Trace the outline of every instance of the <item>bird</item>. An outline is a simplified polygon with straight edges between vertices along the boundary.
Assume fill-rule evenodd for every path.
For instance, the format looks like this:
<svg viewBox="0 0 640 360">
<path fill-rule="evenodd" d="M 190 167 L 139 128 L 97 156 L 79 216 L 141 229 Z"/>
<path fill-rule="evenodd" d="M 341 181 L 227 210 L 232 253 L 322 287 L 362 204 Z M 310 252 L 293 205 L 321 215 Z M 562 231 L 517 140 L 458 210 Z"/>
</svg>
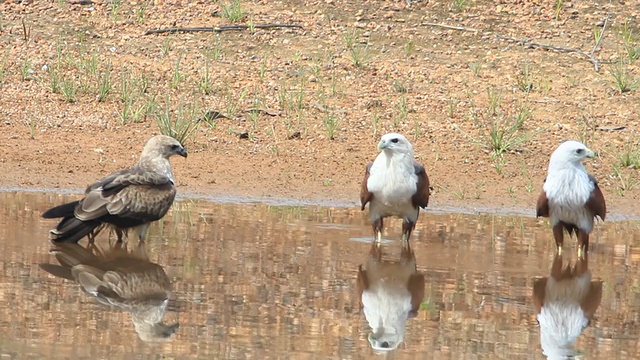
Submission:
<svg viewBox="0 0 640 360">
<path fill-rule="evenodd" d="M 162 341 L 168 339 L 177 331 L 179 324 L 167 325 L 162 321 L 167 309 L 171 292 L 171 283 L 162 266 L 150 261 L 141 242 L 133 251 L 128 251 L 126 244 L 117 243 L 104 252 L 94 244 L 89 244 L 86 248 L 76 243 L 54 243 L 51 253 L 55 255 L 59 265 L 45 263 L 39 264 L 42 269 L 55 276 L 76 282 L 84 292 L 102 304 L 130 313 L 135 330 L 142 341 Z"/>
<path fill-rule="evenodd" d="M 571 235 L 576 232 L 578 240 L 578 255 L 581 256 L 588 251 L 589 241 L 589 236 L 593 228 L 595 217 L 605 220 L 606 210 L 605 199 L 596 179 L 588 173 L 582 162 L 586 158 L 594 158 L 596 153 L 578 141 L 571 140 L 561 143 L 552 154 L 549 162 L 548 173 L 544 181 L 542 190 L 537 201 L 536 217 L 549 217 L 554 237 L 559 254 L 562 250 L 565 229 Z"/>
<path fill-rule="evenodd" d="M 139 241 L 143 242 L 150 223 L 161 219 L 170 208 L 176 195 L 175 181 L 169 158 L 175 154 L 187 158 L 187 152 L 180 142 L 172 137 L 164 135 L 157 135 L 150 138 L 145 145 L 137 163 L 131 167 L 114 172 L 87 187 L 83 199 L 51 208 L 43 213 L 43 218 L 62 218 L 58 225 L 50 231 L 52 241 L 57 243 L 64 242 L 77 242 L 87 235 L 90 243 L 105 226 L 110 226 L 115 230 L 119 243 L 131 228 L 137 233 Z"/>
<path fill-rule="evenodd" d="M 577 354 L 573 347 L 578 337 L 591 322 L 597 309 L 601 303 L 603 287 L 603 281 L 592 281 L 592 276 L 588 268 L 588 255 L 578 258 L 575 264 L 563 267 L 563 256 L 557 253 L 552 262 L 550 276 L 534 280 L 532 296 L 538 322 L 540 327 L 540 343 L 544 354 L 550 359 L 564 359 L 571 358 Z"/>
<path fill-rule="evenodd" d="M 413 146 L 403 135 L 396 133 L 389 133 L 382 136 L 377 146 L 380 151 L 375 160 L 367 165 L 362 183 L 360 195 L 362 212 L 369 202 L 370 219 L 376 239 L 379 243 L 382 239 L 383 219 L 392 216 L 403 218 L 402 237 L 403 241 L 408 241 L 418 219 L 420 208 L 426 208 L 429 202 L 430 190 L 429 179 L 423 166 L 414 160 Z"/>
<path fill-rule="evenodd" d="M 371 330 L 368 340 L 372 349 L 378 352 L 386 352 L 394 350 L 404 341 L 407 319 L 416 317 L 425 294 L 425 282 L 424 275 L 417 271 L 415 255 L 408 241 L 403 244 L 399 263 L 388 260 L 382 260 L 382 253 L 381 244 L 373 240 L 365 269 L 359 264 L 355 288 L 360 308 L 363 312 Z"/>
</svg>

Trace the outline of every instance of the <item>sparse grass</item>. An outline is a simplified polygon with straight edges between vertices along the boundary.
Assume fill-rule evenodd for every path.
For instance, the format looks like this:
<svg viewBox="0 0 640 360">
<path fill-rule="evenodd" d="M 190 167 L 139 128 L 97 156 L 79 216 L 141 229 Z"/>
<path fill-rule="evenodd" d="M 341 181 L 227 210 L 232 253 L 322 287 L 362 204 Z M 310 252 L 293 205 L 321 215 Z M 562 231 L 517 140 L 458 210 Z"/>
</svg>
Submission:
<svg viewBox="0 0 640 360">
<path fill-rule="evenodd" d="M 184 74 L 182 74 L 180 67 L 181 58 L 178 58 L 174 70 L 170 83 L 170 87 L 173 89 L 178 89 L 182 83 L 185 78 Z"/>
<path fill-rule="evenodd" d="M 392 84 L 395 91 L 399 93 L 404 93 L 408 92 L 408 91 L 403 81 L 394 80 Z"/>
<path fill-rule="evenodd" d="M 623 25 L 622 30 L 622 35 L 623 45 L 627 54 L 628 59 L 632 63 L 640 57 L 640 45 L 636 35 L 630 27 L 627 19 Z"/>
<path fill-rule="evenodd" d="M 38 119 L 37 117 L 30 117 L 29 119 L 25 120 L 25 124 L 27 125 L 29 129 L 30 139 L 34 140 L 35 138 L 35 134 L 37 133 Z"/>
<path fill-rule="evenodd" d="M 376 138 L 377 138 L 378 130 L 379 114 L 376 112 L 374 112 L 372 116 L 372 123 L 373 137 Z"/>
<path fill-rule="evenodd" d="M 141 3 L 135 11 L 136 17 L 136 22 L 139 23 L 143 23 L 145 19 L 145 12 L 149 5 L 149 1 L 146 1 Z"/>
<path fill-rule="evenodd" d="M 404 47 L 404 54 L 408 56 L 412 54 L 415 48 L 415 45 L 411 40 L 407 40 Z"/>
<path fill-rule="evenodd" d="M 530 66 L 528 62 L 525 62 L 522 70 L 519 75 L 517 79 L 517 84 L 519 89 L 524 93 L 529 94 L 533 90 L 534 86 L 534 78 L 533 73 Z"/>
<path fill-rule="evenodd" d="M 65 101 L 69 103 L 73 103 L 77 101 L 77 86 L 73 78 L 64 78 L 60 83 L 60 91 L 63 96 Z"/>
<path fill-rule="evenodd" d="M 468 63 L 469 68 L 471 69 L 474 75 L 474 76 L 479 77 L 482 69 L 482 64 L 480 63 L 475 63 L 469 62 L 471 63 Z"/>
<path fill-rule="evenodd" d="M 627 168 L 632 168 L 636 169 L 640 168 L 640 150 L 636 144 L 628 144 L 624 147 L 623 151 L 617 154 L 617 158 L 619 166 Z"/>
<path fill-rule="evenodd" d="M 558 21 L 559 21 L 560 15 L 564 7 L 564 0 L 556 0 L 555 3 L 555 20 Z"/>
<path fill-rule="evenodd" d="M 5 51 L 5 52 L 3 55 L 2 59 L 0 59 L 0 83 L 2 83 L 3 82 L 5 77 L 7 74 L 7 61 L 8 51 Z"/>
<path fill-rule="evenodd" d="M 488 104 L 487 113 L 488 116 L 494 116 L 499 114 L 502 101 L 502 95 L 500 91 L 496 89 L 489 87 L 487 89 Z"/>
<path fill-rule="evenodd" d="M 492 153 L 491 154 L 491 158 L 493 162 L 494 167 L 498 175 L 502 175 L 503 173 L 504 168 L 506 164 L 506 159 L 505 159 L 503 154 L 494 152 Z"/>
<path fill-rule="evenodd" d="M 109 94 L 112 90 L 111 77 L 111 64 L 107 64 L 105 69 L 102 74 L 97 76 L 97 96 L 96 98 L 98 102 L 104 102 L 107 98 Z"/>
<path fill-rule="evenodd" d="M 638 86 L 638 80 L 633 78 L 633 77 L 627 70 L 621 62 L 619 65 L 609 70 L 612 80 L 611 82 L 614 88 L 621 94 L 628 92 L 637 88 Z"/>
<path fill-rule="evenodd" d="M 330 140 L 334 140 L 335 136 L 335 133 L 337 129 L 339 124 L 339 120 L 333 112 L 330 112 L 325 115 L 324 120 L 325 129 L 327 134 L 327 138 Z"/>
<path fill-rule="evenodd" d="M 34 73 L 33 66 L 32 62 L 28 59 L 25 59 L 22 64 L 20 68 L 20 73 L 22 82 L 23 81 L 29 81 L 34 80 L 33 76 L 32 76 Z"/>
<path fill-rule="evenodd" d="M 497 155 L 501 155 L 506 152 L 525 142 L 529 141 L 535 135 L 527 134 L 520 134 L 520 133 L 525 121 L 529 118 L 530 114 L 529 110 L 524 106 L 515 117 L 508 117 L 510 116 L 496 118 L 488 123 L 488 140 L 484 145 Z"/>
<path fill-rule="evenodd" d="M 247 12 L 243 8 L 240 0 L 232 0 L 231 2 L 222 6 L 221 17 L 227 20 L 231 23 L 235 23 L 241 21 L 247 16 Z"/>
<path fill-rule="evenodd" d="M 353 65 L 357 68 L 365 67 L 370 60 L 370 55 L 368 43 L 363 46 L 359 38 L 359 34 L 355 31 L 350 34 L 343 35 L 344 40 L 345 40 L 350 57 L 349 58 Z"/>
<path fill-rule="evenodd" d="M 466 193 L 464 189 L 461 185 L 458 184 L 455 190 L 452 191 L 453 196 L 459 200 L 464 200 L 466 197 Z"/>
<path fill-rule="evenodd" d="M 405 96 L 401 96 L 397 103 L 396 108 L 396 115 L 394 118 L 394 126 L 396 127 L 396 131 L 399 128 L 400 122 L 406 120 L 408 116 L 409 108 L 407 101 L 407 99 Z"/>
<path fill-rule="evenodd" d="M 198 88 L 202 93 L 206 95 L 210 95 L 214 93 L 214 89 L 212 80 L 210 75 L 209 66 L 209 62 L 206 58 L 205 61 L 204 67 L 204 71 L 203 75 L 202 73 L 198 82 Z"/>
<path fill-rule="evenodd" d="M 161 45 L 159 46 L 161 50 L 162 57 L 166 57 L 170 52 L 172 47 L 171 38 L 169 37 L 165 37 Z"/>
<path fill-rule="evenodd" d="M 456 111 L 458 100 L 452 97 L 451 97 L 447 99 L 448 105 L 448 112 L 449 118 L 453 118 L 454 115 Z"/>
<path fill-rule="evenodd" d="M 603 34 L 603 27 L 597 26 L 593 28 L 593 34 L 594 44 L 599 44 L 602 38 Z"/>
<path fill-rule="evenodd" d="M 154 103 L 155 105 L 152 111 L 152 115 L 155 119 L 161 134 L 172 136 L 182 144 L 184 145 L 190 137 L 194 134 L 197 129 L 197 123 L 195 120 L 201 117 L 200 110 L 197 106 L 185 106 L 184 102 L 181 101 L 173 117 L 170 105 L 170 99 L 167 95 L 163 108 Z"/>
<path fill-rule="evenodd" d="M 453 0 L 453 4 L 454 8 L 458 11 L 463 11 L 467 8 L 471 6 L 473 3 L 473 1 L 471 0 Z"/>
<path fill-rule="evenodd" d="M 633 189 L 637 187 L 639 181 L 634 178 L 635 172 L 624 171 L 621 167 L 617 166 L 613 166 L 614 179 L 615 178 L 619 179 L 619 184 L 615 187 L 616 193 L 620 196 L 624 196 L 626 192 Z"/>
<path fill-rule="evenodd" d="M 122 5 L 122 0 L 109 0 L 108 3 L 109 13 L 111 21 L 115 22 L 119 21 L 120 10 Z"/>
<path fill-rule="evenodd" d="M 266 62 L 267 58 L 266 54 L 264 54 L 260 64 L 259 77 L 263 81 L 266 73 Z"/>
</svg>

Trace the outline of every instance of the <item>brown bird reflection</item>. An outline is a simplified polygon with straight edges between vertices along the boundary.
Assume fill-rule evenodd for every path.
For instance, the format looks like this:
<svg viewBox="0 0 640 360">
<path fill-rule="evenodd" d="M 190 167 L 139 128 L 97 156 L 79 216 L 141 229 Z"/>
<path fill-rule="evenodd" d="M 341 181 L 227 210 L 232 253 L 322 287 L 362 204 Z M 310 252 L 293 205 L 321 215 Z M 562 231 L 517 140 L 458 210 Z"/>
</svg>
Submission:
<svg viewBox="0 0 640 360">
<path fill-rule="evenodd" d="M 586 252 L 575 264 L 563 266 L 563 257 L 559 253 L 555 257 L 552 264 L 550 276 L 534 280 L 533 289 L 533 300 L 540 329 L 540 340 L 543 353 L 550 359 L 564 359 L 570 356 L 576 355 L 574 345 L 578 337 L 590 323 L 601 301 L 602 295 L 602 281 L 592 281 L 591 273 L 588 268 L 588 256 Z"/>
<path fill-rule="evenodd" d="M 144 341 L 161 341 L 169 339 L 178 329 L 179 324 L 166 325 L 162 321 L 167 309 L 168 301 L 171 291 L 170 280 L 160 265 L 150 262 L 141 243 L 133 251 L 129 251 L 119 243 L 105 251 L 100 250 L 96 245 L 90 245 L 86 248 L 76 243 L 61 243 L 55 244 L 51 252 L 56 258 L 60 265 L 48 264 L 39 264 L 42 269 L 55 276 L 74 281 L 80 285 L 83 291 L 95 298 L 98 302 L 130 313 L 136 331 L 140 339 Z"/>
<path fill-rule="evenodd" d="M 395 350 L 404 340 L 407 319 L 417 316 L 425 291 L 425 285 L 424 276 L 417 271 L 415 255 L 410 246 L 409 242 L 404 241 L 399 263 L 382 259 L 382 251 L 380 242 L 373 241 L 365 269 L 360 264 L 358 272 L 356 284 L 357 295 L 360 302 L 360 306 L 371 329 L 368 340 L 373 349 L 378 352 Z"/>
</svg>

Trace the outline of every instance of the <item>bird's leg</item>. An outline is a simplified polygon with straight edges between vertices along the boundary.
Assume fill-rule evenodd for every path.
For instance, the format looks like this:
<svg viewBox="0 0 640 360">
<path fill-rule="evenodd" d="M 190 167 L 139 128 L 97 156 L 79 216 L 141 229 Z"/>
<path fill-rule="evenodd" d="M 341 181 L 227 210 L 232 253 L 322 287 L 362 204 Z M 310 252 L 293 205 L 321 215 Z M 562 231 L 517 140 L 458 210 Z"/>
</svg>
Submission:
<svg viewBox="0 0 640 360">
<path fill-rule="evenodd" d="M 404 247 L 404 243 L 408 243 L 412 232 L 415 227 L 415 223 L 412 222 L 405 219 L 403 219 L 403 226 L 402 233 L 403 231 L 402 238 L 403 245 Z"/>
<path fill-rule="evenodd" d="M 376 238 L 375 241 L 379 244 L 381 243 L 382 239 L 383 217 L 378 219 L 372 222 L 372 225 L 374 233 Z"/>
<path fill-rule="evenodd" d="M 373 240 L 371 244 L 370 255 L 372 258 L 380 262 L 382 254 L 381 249 L 381 245 L 377 240 Z"/>
<path fill-rule="evenodd" d="M 402 262 L 407 262 L 412 261 L 415 257 L 415 256 L 410 246 L 410 244 L 407 240 L 407 242 L 403 242 L 402 247 L 401 254 L 401 258 Z"/>
<path fill-rule="evenodd" d="M 582 256 L 579 255 L 578 260 L 576 266 L 576 274 L 577 276 L 581 276 L 587 272 L 588 268 L 588 253 L 586 252 L 582 254 Z"/>
<path fill-rule="evenodd" d="M 563 224 L 560 222 L 553 226 L 553 235 L 556 243 L 558 255 L 562 253 L 562 248 L 563 244 L 564 234 Z"/>
<path fill-rule="evenodd" d="M 580 229 L 578 229 L 578 235 L 577 233 L 578 241 L 578 257 L 580 258 L 584 256 L 588 252 L 589 238 L 589 233 Z"/>
<path fill-rule="evenodd" d="M 562 278 L 563 270 L 563 258 L 561 254 L 557 252 L 553 260 L 551 270 L 551 276 L 557 280 L 563 279 Z"/>
</svg>

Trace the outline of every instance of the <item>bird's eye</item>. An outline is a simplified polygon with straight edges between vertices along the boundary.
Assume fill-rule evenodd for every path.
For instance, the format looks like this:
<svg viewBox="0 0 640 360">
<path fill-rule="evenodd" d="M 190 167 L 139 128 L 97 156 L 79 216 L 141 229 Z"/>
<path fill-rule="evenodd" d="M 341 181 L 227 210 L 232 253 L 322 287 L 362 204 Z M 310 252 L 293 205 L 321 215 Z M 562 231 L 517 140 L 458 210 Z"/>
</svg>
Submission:
<svg viewBox="0 0 640 360">
<path fill-rule="evenodd" d="M 395 138 L 390 141 L 393 143 L 398 143 L 399 140 L 396 138 Z"/>
<path fill-rule="evenodd" d="M 576 153 L 579 155 L 583 154 L 584 150 L 582 149 L 578 149 L 577 148 Z"/>
<path fill-rule="evenodd" d="M 178 145 L 173 144 L 175 145 L 171 145 L 171 150 L 175 151 L 176 150 L 180 149 L 180 146 Z"/>
</svg>

